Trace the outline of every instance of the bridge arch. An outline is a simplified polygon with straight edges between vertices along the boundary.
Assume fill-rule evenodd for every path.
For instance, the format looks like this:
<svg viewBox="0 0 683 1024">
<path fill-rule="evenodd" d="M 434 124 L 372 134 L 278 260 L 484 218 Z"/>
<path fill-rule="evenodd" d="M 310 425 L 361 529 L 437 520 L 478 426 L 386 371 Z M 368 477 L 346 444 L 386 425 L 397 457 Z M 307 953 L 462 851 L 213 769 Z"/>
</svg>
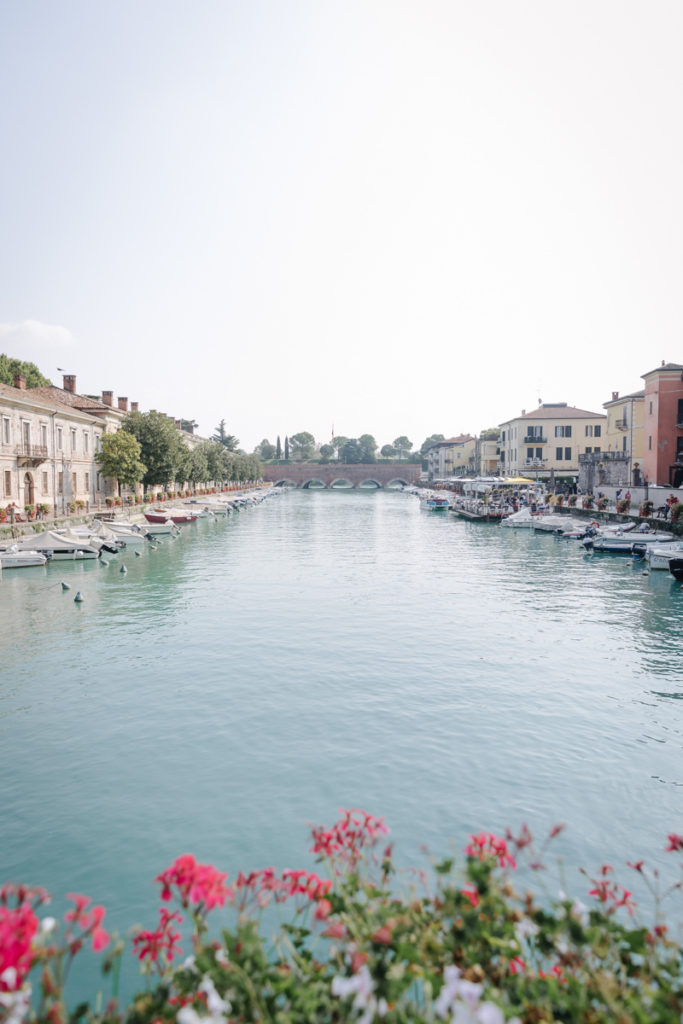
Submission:
<svg viewBox="0 0 683 1024">
<path fill-rule="evenodd" d="M 332 489 L 352 489 L 354 485 L 353 481 L 347 477 L 338 477 L 330 482 L 329 487 Z"/>
<path fill-rule="evenodd" d="M 396 489 L 400 487 L 405 487 L 409 486 L 409 482 L 401 478 L 396 478 L 387 482 L 384 486 L 388 489 Z"/>
<path fill-rule="evenodd" d="M 281 478 L 274 482 L 272 486 L 281 488 L 294 487 L 296 488 L 298 485 L 296 481 L 290 478 Z"/>
<path fill-rule="evenodd" d="M 302 489 L 325 489 L 327 485 L 324 480 L 317 477 L 312 477 L 307 480 L 301 484 Z"/>
<path fill-rule="evenodd" d="M 373 478 L 367 478 L 360 481 L 356 486 L 360 489 L 381 489 L 382 485 L 380 482 Z"/>
</svg>

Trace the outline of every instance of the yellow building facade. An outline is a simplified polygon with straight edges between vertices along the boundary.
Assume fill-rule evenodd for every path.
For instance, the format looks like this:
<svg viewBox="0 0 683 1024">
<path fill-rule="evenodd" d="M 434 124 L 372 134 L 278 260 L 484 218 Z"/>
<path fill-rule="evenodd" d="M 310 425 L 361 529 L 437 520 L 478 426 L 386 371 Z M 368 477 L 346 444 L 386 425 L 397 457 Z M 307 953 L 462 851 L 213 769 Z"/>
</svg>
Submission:
<svg viewBox="0 0 683 1024">
<path fill-rule="evenodd" d="M 520 415 L 500 424 L 499 455 L 498 470 L 501 475 L 512 476 L 522 475 L 537 479 L 548 479 L 552 475 L 556 477 L 578 476 L 580 454 L 602 452 L 605 446 L 607 417 L 603 414 L 580 409 L 564 403 L 543 403 L 531 412 L 522 411 Z"/>
</svg>

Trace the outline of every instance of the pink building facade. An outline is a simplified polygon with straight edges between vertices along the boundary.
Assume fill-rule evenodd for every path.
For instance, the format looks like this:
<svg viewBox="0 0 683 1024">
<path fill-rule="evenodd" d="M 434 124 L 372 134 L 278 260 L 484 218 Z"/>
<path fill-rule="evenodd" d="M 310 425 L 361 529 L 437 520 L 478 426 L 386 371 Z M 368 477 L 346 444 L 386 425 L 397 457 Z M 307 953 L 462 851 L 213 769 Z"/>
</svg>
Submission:
<svg viewBox="0 0 683 1024">
<path fill-rule="evenodd" d="M 648 483 L 673 488 L 683 484 L 683 365 L 662 362 L 661 366 L 643 375 L 645 384 L 643 475 Z"/>
</svg>

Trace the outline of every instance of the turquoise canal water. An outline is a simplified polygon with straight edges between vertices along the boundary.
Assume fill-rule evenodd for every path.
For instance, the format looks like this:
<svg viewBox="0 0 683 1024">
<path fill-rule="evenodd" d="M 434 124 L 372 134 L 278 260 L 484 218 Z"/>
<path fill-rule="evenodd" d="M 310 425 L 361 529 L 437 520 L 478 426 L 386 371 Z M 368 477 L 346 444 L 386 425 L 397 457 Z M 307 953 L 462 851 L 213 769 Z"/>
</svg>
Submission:
<svg viewBox="0 0 683 1024">
<path fill-rule="evenodd" d="M 289 868 L 309 864 L 306 822 L 330 823 L 340 807 L 359 806 L 387 817 L 401 862 L 421 863 L 420 844 L 445 853 L 452 838 L 462 847 L 470 830 L 528 824 L 542 832 L 561 819 L 569 825 L 558 846 L 566 861 L 567 887 L 579 895 L 587 887 L 575 868 L 641 857 L 670 869 L 663 851 L 667 831 L 682 831 L 683 763 L 683 591 L 664 572 L 647 576 L 620 556 L 586 556 L 577 544 L 420 511 L 417 500 L 401 492 L 289 492 L 230 518 L 186 527 L 181 537 L 137 558 L 128 550 L 105 567 L 96 562 L 60 563 L 41 569 L 6 571 L 1 580 L 0 789 L 2 811 L 0 877 L 44 885 L 60 897 L 75 889 L 106 905 L 110 925 L 155 924 L 158 888 L 151 881 L 178 853 L 189 852 L 230 872 L 273 864 Z"/>
</svg>

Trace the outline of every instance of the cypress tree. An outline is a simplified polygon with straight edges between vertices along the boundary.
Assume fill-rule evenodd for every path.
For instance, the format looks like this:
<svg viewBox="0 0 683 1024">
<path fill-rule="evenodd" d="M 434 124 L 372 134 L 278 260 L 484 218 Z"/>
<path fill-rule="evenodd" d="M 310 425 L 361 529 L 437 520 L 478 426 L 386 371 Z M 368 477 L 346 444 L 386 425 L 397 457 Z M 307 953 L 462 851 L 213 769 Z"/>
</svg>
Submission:
<svg viewBox="0 0 683 1024">
<path fill-rule="evenodd" d="M 282 457 L 282 451 L 280 437 L 278 434 L 276 444 L 276 459 L 279 461 Z"/>
<path fill-rule="evenodd" d="M 289 461 L 289 441 L 287 436 L 285 437 L 284 450 L 284 457 L 285 461 Z"/>
</svg>

